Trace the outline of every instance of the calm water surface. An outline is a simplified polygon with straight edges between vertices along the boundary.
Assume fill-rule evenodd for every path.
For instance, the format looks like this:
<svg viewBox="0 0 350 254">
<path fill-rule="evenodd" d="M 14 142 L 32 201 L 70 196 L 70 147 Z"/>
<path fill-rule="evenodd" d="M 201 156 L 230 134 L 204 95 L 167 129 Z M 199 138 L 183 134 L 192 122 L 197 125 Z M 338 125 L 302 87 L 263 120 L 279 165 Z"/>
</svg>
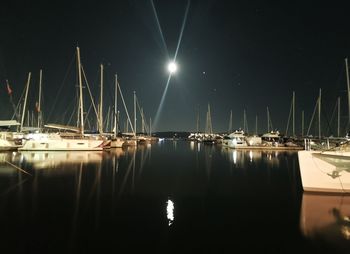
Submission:
<svg viewBox="0 0 350 254">
<path fill-rule="evenodd" d="M 128 252 L 175 253 L 227 253 L 257 251 L 267 253 L 295 253 L 305 251 L 316 253 L 350 253 L 350 197 L 304 194 L 301 187 L 297 156 L 296 152 L 237 151 L 183 141 L 166 141 L 134 148 L 118 149 L 101 152 L 17 152 L 0 154 L 0 203 L 1 249 L 3 253 L 124 253 Z"/>
</svg>

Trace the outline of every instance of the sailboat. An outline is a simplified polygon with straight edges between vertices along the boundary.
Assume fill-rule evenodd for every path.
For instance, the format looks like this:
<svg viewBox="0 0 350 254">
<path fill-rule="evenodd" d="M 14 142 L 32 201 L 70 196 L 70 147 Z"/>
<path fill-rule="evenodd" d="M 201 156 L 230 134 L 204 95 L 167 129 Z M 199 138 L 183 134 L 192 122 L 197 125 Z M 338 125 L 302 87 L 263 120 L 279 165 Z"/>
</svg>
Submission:
<svg viewBox="0 0 350 254">
<path fill-rule="evenodd" d="M 247 144 L 246 138 L 247 138 L 245 130 L 247 129 L 246 126 L 246 112 L 244 109 L 244 121 L 243 119 L 244 126 L 243 131 L 240 127 L 239 129 L 232 132 L 232 131 L 227 135 L 223 138 L 222 145 L 223 147 L 234 148 L 232 149 L 239 148 L 244 148 L 248 147 L 248 142 Z M 230 126 L 229 131 L 232 127 L 232 112 L 231 110 L 230 121 Z"/>
<path fill-rule="evenodd" d="M 281 136 L 279 131 L 277 130 L 273 130 L 272 123 L 270 115 L 269 109 L 267 106 L 267 132 L 262 135 L 261 137 L 262 141 L 262 145 L 265 146 L 271 147 L 272 146 L 276 147 L 281 146 L 285 146 L 281 144 Z"/>
<path fill-rule="evenodd" d="M 129 123 L 131 128 L 132 133 L 129 133 L 127 130 L 126 133 L 122 133 L 123 138 L 124 142 L 123 142 L 122 146 L 136 146 L 137 144 L 136 136 L 136 132 L 131 122 L 127 107 L 124 99 L 123 94 L 120 87 L 119 82 L 116 82 L 116 86 L 119 92 L 120 92 L 120 96 L 124 107 L 127 118 L 127 128 Z M 134 121 L 136 125 L 136 117 Z M 116 129 L 118 125 L 116 125 L 115 127 L 115 131 Z M 137 108 L 135 107 L 134 107 L 135 109 Z"/>
<path fill-rule="evenodd" d="M 113 148 L 122 148 L 125 142 L 125 139 L 122 137 L 118 136 L 119 131 L 118 130 L 118 119 L 117 102 L 118 86 L 118 82 L 117 75 L 115 75 L 115 96 L 114 115 L 114 126 L 113 130 L 114 134 L 112 138 L 111 139 L 110 147 Z"/>
<path fill-rule="evenodd" d="M 302 186 L 304 191 L 338 193 L 350 194 L 350 142 L 349 137 L 345 137 L 343 141 L 339 142 L 337 146 L 323 150 L 319 149 L 315 150 L 311 150 L 311 139 L 309 140 L 305 139 L 305 151 L 298 151 L 298 158 L 299 164 Z M 350 84 L 349 79 L 347 59 L 345 59 L 348 92 L 349 108 L 349 116 L 350 114 Z M 319 140 L 321 136 L 320 123 L 319 124 Z M 319 106 L 320 104 L 320 95 L 319 97 Z M 319 111 L 320 113 L 320 106 Z"/>
<path fill-rule="evenodd" d="M 322 151 L 299 151 L 298 154 L 299 165 L 302 184 L 304 191 L 329 192 L 345 193 L 350 194 L 350 145 L 346 142 L 338 147 L 330 150 Z"/>
<path fill-rule="evenodd" d="M 208 104 L 208 109 L 206 117 L 206 132 L 203 136 L 202 138 L 202 142 L 205 144 L 214 144 L 221 143 L 222 141 L 222 137 L 219 135 L 214 134 L 213 131 L 212 125 L 211 116 L 210 104 Z"/>
<path fill-rule="evenodd" d="M 18 126 L 21 124 L 14 120 L 1 120 L 0 123 L 0 151 L 4 151 L 15 150 L 21 147 L 21 139 L 17 139 L 16 135 L 13 133 L 16 133 L 9 130 L 13 126 Z"/>
<path fill-rule="evenodd" d="M 83 100 L 82 79 L 80 56 L 80 51 L 78 46 L 77 49 L 78 74 L 79 82 L 79 90 L 80 128 L 76 127 L 60 125 L 56 124 L 48 124 L 44 126 L 47 128 L 53 129 L 57 132 L 39 133 L 34 133 L 27 137 L 29 138 L 19 150 L 26 151 L 24 150 L 35 151 L 97 151 L 102 150 L 106 143 L 105 139 L 99 137 L 89 136 L 85 135 L 84 130 Z"/>
</svg>

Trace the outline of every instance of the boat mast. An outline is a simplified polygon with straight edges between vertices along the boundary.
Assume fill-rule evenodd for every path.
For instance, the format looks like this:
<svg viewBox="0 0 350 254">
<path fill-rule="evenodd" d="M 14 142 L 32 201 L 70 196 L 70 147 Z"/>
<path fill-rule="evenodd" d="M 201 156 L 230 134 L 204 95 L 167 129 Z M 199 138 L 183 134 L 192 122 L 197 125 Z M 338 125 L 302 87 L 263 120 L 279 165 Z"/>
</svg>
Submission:
<svg viewBox="0 0 350 254">
<path fill-rule="evenodd" d="M 136 138 L 136 91 L 134 91 L 134 135 Z"/>
<path fill-rule="evenodd" d="M 293 123 L 293 127 L 292 125 L 293 131 L 293 137 L 295 137 L 295 92 L 293 91 L 292 105 L 293 109 L 292 107 L 293 113 L 292 112 Z"/>
<path fill-rule="evenodd" d="M 301 115 L 302 115 L 301 118 L 302 116 L 301 123 L 302 121 L 301 132 L 301 136 L 304 137 L 304 110 L 302 110 Z"/>
<path fill-rule="evenodd" d="M 77 49 L 77 54 L 78 70 L 79 88 L 79 97 L 80 115 L 80 122 L 81 134 L 84 134 L 84 125 L 83 108 L 83 99 L 82 82 L 81 66 L 80 55 L 80 50 L 78 46 Z"/>
<path fill-rule="evenodd" d="M 152 136 L 152 128 L 151 130 L 152 124 L 152 120 L 150 116 L 150 122 L 149 131 L 149 135 Z"/>
<path fill-rule="evenodd" d="M 321 89 L 319 90 L 319 94 L 318 109 L 318 125 L 319 139 L 321 139 Z"/>
<path fill-rule="evenodd" d="M 208 124 L 209 128 L 208 126 L 209 132 L 209 134 L 213 134 L 212 123 L 211 119 L 211 115 L 210 104 L 208 104 Z"/>
<path fill-rule="evenodd" d="M 230 116 L 229 125 L 228 133 L 232 133 L 232 109 L 230 112 Z"/>
<path fill-rule="evenodd" d="M 140 110 L 141 112 L 141 119 L 142 117 L 141 121 L 142 125 L 141 126 L 141 131 L 144 135 L 145 131 L 145 126 L 144 115 L 142 106 Z"/>
<path fill-rule="evenodd" d="M 267 132 L 270 132 L 270 119 L 269 121 L 270 118 L 269 114 L 269 110 L 267 106 Z"/>
<path fill-rule="evenodd" d="M 31 76 L 31 72 L 29 72 L 26 86 L 25 100 L 24 101 L 23 109 L 21 121 L 20 130 L 22 132 L 24 120 L 25 115 L 25 111 L 27 99 L 28 93 L 30 82 Z"/>
<path fill-rule="evenodd" d="M 125 127 L 127 134 L 128 132 L 128 127 L 129 129 L 128 125 L 129 126 L 128 124 L 130 124 L 131 130 L 133 133 L 137 133 L 134 130 L 134 129 L 132 125 L 131 119 L 128 112 L 127 106 L 126 106 L 122 91 L 121 92 L 121 88 L 119 83 L 117 83 L 117 85 L 120 95 L 122 102 L 124 106 L 125 111 L 127 116 L 126 128 Z M 118 111 L 118 115 L 119 117 L 119 113 Z"/>
<path fill-rule="evenodd" d="M 349 113 L 348 117 L 349 115 L 348 120 L 348 126 L 350 122 L 350 88 L 349 73 L 348 64 L 348 60 L 349 59 L 345 58 L 346 74 L 347 84 L 348 100 L 348 115 Z"/>
<path fill-rule="evenodd" d="M 115 74 L 115 93 L 114 110 L 114 137 L 116 137 L 118 133 L 118 129 L 117 116 L 117 88 L 118 81 L 117 80 L 117 74 Z"/>
<path fill-rule="evenodd" d="M 100 96 L 99 114 L 99 131 L 101 135 L 103 132 L 103 64 L 100 64 Z"/>
<path fill-rule="evenodd" d="M 199 104 L 197 110 L 196 129 L 197 133 L 201 132 L 200 131 L 199 127 L 200 123 L 200 113 Z"/>
<path fill-rule="evenodd" d="M 256 114 L 255 125 L 255 134 L 258 135 L 258 117 Z"/>
<path fill-rule="evenodd" d="M 337 136 L 340 137 L 340 97 L 338 97 L 338 125 L 337 132 Z"/>
<path fill-rule="evenodd" d="M 247 120 L 246 122 L 246 112 L 244 108 L 244 110 L 243 125 L 243 129 L 246 134 L 248 132 L 246 124 Z"/>
<path fill-rule="evenodd" d="M 41 100 L 42 84 L 42 69 L 40 69 L 39 78 L 39 94 L 37 110 L 38 112 L 38 128 L 42 127 L 41 126 L 42 117 L 41 110 Z"/>
</svg>

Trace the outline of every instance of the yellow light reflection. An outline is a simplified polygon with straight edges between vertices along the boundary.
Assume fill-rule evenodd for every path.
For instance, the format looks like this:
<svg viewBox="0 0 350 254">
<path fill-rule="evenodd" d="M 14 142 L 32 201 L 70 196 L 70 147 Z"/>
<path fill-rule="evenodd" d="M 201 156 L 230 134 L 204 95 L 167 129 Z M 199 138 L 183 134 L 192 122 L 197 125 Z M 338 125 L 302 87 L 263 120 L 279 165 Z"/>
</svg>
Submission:
<svg viewBox="0 0 350 254">
<path fill-rule="evenodd" d="M 251 151 L 249 151 L 249 154 L 250 162 L 254 161 L 253 160 L 253 152 Z"/>
<path fill-rule="evenodd" d="M 190 141 L 190 148 L 193 152 L 194 150 L 194 144 L 195 146 L 194 141 Z"/>
<path fill-rule="evenodd" d="M 168 198 L 167 205 L 167 212 L 168 226 L 171 226 L 174 220 L 174 205 L 173 201 L 172 201 L 169 199 Z"/>
<path fill-rule="evenodd" d="M 235 149 L 233 152 L 233 161 L 235 165 L 237 162 L 237 152 Z"/>
</svg>

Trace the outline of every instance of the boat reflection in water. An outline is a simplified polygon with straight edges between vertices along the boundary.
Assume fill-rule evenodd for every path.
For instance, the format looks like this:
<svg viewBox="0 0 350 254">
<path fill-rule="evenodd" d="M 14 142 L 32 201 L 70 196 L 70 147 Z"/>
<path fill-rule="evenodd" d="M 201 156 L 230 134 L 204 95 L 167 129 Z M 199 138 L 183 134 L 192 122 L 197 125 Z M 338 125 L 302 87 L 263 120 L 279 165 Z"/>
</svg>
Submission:
<svg viewBox="0 0 350 254">
<path fill-rule="evenodd" d="M 309 193 L 303 193 L 300 218 L 300 227 L 304 236 L 316 242 L 323 242 L 331 245 L 335 248 L 341 250 L 349 249 L 350 243 L 350 196 L 342 195 L 333 195 Z"/>
<path fill-rule="evenodd" d="M 29 151 L 23 151 L 19 153 L 20 158 L 20 162 L 23 163 L 30 164 L 37 169 L 51 169 L 59 167 L 63 165 L 71 165 L 83 163 L 84 164 L 90 163 L 94 164 L 97 163 L 101 163 L 103 151 L 69 151 L 47 152 L 43 152 L 37 151 L 33 152 Z"/>
<path fill-rule="evenodd" d="M 16 175 L 18 171 L 15 167 L 11 165 L 12 158 L 14 157 L 16 153 L 14 152 L 6 152 L 4 153 L 0 153 L 0 175 Z"/>
<path fill-rule="evenodd" d="M 247 163 L 266 162 L 267 165 L 274 166 L 278 166 L 280 162 L 279 154 L 280 155 L 284 154 L 282 153 L 284 152 L 274 151 L 252 150 L 245 150 L 227 149 L 223 149 L 222 152 L 228 156 L 229 161 L 230 161 L 235 165 L 242 167 Z"/>
</svg>

